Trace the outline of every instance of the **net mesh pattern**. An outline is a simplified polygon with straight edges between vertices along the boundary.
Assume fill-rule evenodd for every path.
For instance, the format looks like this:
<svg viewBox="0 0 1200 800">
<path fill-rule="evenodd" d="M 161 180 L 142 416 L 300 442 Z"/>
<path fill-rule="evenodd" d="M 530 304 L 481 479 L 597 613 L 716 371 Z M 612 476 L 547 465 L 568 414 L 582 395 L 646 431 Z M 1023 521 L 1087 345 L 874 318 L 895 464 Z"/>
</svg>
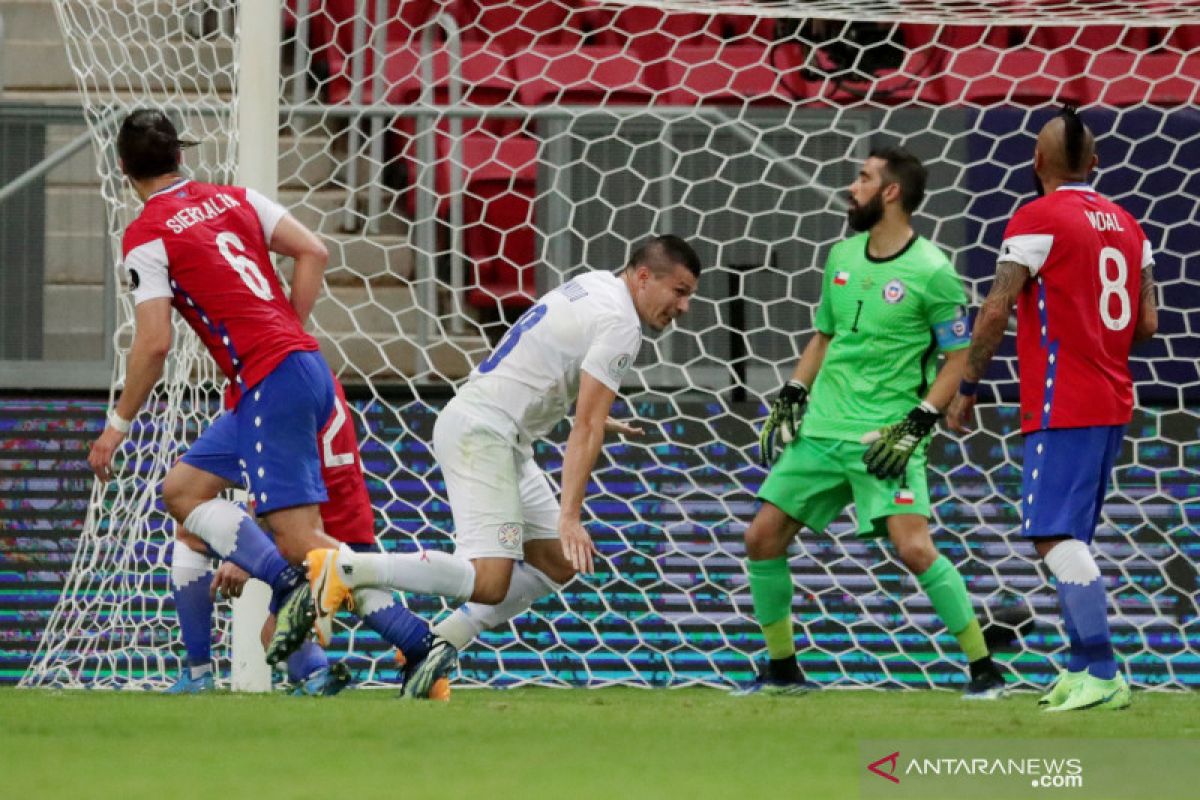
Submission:
<svg viewBox="0 0 1200 800">
<path fill-rule="evenodd" d="M 1188 262 L 1200 193 L 1200 26 L 1192 4 L 912 2 L 586 4 L 556 0 L 457 3 L 294 0 L 284 8 L 278 198 L 331 246 L 327 285 L 311 326 L 352 397 L 381 543 L 393 551 L 453 547 L 443 482 L 427 446 L 436 409 L 534 298 L 582 269 L 616 269 L 651 231 L 689 237 L 706 265 L 691 312 L 673 329 L 646 342 L 614 413 L 646 424 L 646 438 L 608 443 L 589 486 L 590 527 L 603 555 L 597 575 L 574 583 L 463 652 L 463 684 L 724 685 L 749 678 L 762 646 L 751 612 L 741 540 L 765 472 L 757 465 L 756 430 L 811 332 L 825 253 L 845 235 L 845 191 L 872 145 L 903 142 L 930 167 L 929 195 L 913 224 L 949 253 L 976 301 L 987 291 L 1005 222 L 1034 192 L 1029 172 L 1035 133 L 1063 101 L 1081 105 L 1100 142 L 1096 187 L 1139 218 L 1155 247 L 1162 304 L 1160 335 L 1134 357 L 1139 402 L 1094 547 L 1110 592 L 1116 649 L 1139 687 L 1200 685 L 1196 582 L 1200 426 L 1195 264 Z M 163 472 L 218 410 L 215 371 L 190 334 L 180 329 L 167 375 L 124 448 L 118 480 L 96 489 L 71 576 L 26 685 L 162 686 L 182 658 L 166 578 L 171 526 L 156 495 Z M 236 170 L 237 4 L 55 1 L 96 140 L 114 244 L 137 208 L 116 172 L 113 119 L 143 103 L 163 106 L 201 147 L 186 157 L 194 176 L 228 182 Z M 1018 537 L 1021 453 L 1011 336 L 986 381 L 1000 407 L 985 407 L 978 430 L 962 440 L 938 434 L 930 452 L 935 542 L 961 569 L 984 621 L 1011 624 L 1033 618 L 1003 657 L 1022 686 L 1046 683 L 1065 645 L 1050 577 Z M 957 686 L 965 680 L 962 657 L 919 588 L 888 548 L 856 539 L 848 515 L 820 534 L 806 532 L 790 551 L 801 663 L 815 681 L 850 687 Z M 369 684 L 396 680 L 392 653 L 348 617 L 334 642 Z M 565 425 L 536 454 L 553 478 L 560 471 Z M 133 308 L 122 295 L 118 351 L 128 348 Z M 447 608 L 435 598 L 409 597 L 410 606 L 432 617 Z"/>
</svg>

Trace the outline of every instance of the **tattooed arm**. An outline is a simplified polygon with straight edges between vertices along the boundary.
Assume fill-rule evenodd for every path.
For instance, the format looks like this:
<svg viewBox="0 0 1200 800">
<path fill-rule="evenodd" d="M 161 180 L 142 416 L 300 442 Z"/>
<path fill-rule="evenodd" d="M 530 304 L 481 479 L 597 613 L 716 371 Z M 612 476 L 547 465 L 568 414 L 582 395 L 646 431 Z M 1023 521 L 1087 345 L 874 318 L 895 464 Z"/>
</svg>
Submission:
<svg viewBox="0 0 1200 800">
<path fill-rule="evenodd" d="M 999 347 L 1007 328 L 1013 306 L 1029 275 L 1027 268 L 1010 260 L 998 264 L 996 276 L 989 292 L 982 304 L 975 322 L 964 380 L 977 383 L 983 378 L 992 358 Z"/>
<path fill-rule="evenodd" d="M 984 376 L 989 365 L 1005 334 L 1014 304 L 1029 277 L 1028 268 L 1011 261 L 1003 261 L 998 265 L 995 279 L 989 292 L 982 304 L 975 323 L 963 380 L 970 383 L 978 383 Z M 976 396 L 959 394 L 954 399 L 947 414 L 947 423 L 951 430 L 961 433 L 967 431 L 967 422 L 972 413 Z"/>
<path fill-rule="evenodd" d="M 1157 291 L 1151 268 L 1145 266 L 1141 271 L 1141 281 L 1139 311 L 1134 333 L 1134 342 L 1140 342 L 1145 341 L 1153 337 L 1157 331 L 1158 324 L 1157 305 L 1156 299 Z"/>
</svg>

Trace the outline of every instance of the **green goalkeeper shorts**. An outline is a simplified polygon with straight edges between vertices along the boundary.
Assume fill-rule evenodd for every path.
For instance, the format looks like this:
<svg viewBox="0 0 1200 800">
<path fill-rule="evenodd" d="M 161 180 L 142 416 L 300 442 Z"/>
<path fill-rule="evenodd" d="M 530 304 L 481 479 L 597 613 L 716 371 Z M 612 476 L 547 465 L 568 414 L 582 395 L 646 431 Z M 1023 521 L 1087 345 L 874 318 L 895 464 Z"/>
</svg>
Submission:
<svg viewBox="0 0 1200 800">
<path fill-rule="evenodd" d="M 881 479 L 868 474 L 862 458 L 869 446 L 854 442 L 801 436 L 783 450 L 760 489 L 757 497 L 776 506 L 789 516 L 818 532 L 823 531 L 853 500 L 858 522 L 857 534 L 861 537 L 881 537 L 887 535 L 886 518 L 897 514 L 916 514 L 929 518 L 930 508 L 926 471 L 926 446 L 922 446 L 910 459 L 903 478 Z"/>
</svg>

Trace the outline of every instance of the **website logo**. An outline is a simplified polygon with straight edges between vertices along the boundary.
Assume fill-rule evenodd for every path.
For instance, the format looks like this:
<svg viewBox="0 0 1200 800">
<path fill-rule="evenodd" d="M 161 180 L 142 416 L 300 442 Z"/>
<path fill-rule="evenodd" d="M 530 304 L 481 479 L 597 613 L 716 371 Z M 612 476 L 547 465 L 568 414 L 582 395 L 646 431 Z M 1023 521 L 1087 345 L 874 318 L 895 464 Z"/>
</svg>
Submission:
<svg viewBox="0 0 1200 800">
<path fill-rule="evenodd" d="M 897 784 L 901 781 L 895 774 L 898 765 L 899 751 L 896 751 L 867 765 L 867 770 L 889 781 Z M 884 765 L 889 765 L 886 771 L 883 770 Z"/>
</svg>

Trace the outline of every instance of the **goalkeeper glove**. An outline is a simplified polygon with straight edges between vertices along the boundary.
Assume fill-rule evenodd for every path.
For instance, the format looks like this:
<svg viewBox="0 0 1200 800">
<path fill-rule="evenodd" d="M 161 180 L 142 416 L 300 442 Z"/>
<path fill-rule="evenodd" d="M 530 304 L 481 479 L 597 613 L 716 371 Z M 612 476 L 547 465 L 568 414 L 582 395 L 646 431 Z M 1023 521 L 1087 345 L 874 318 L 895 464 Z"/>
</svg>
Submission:
<svg viewBox="0 0 1200 800">
<path fill-rule="evenodd" d="M 935 408 L 924 401 L 911 410 L 904 420 L 869 433 L 862 437 L 860 443 L 872 445 L 862 457 L 869 473 L 879 478 L 895 478 L 903 475 L 910 457 L 925 438 L 929 436 L 941 415 Z"/>
<path fill-rule="evenodd" d="M 773 463 L 775 457 L 774 448 L 775 435 L 778 430 L 782 444 L 787 445 L 799 434 L 801 420 L 806 407 L 809 390 L 802 382 L 792 380 L 785 384 L 772 404 L 771 411 L 760 433 L 760 459 L 763 466 L 768 467 Z"/>
</svg>

